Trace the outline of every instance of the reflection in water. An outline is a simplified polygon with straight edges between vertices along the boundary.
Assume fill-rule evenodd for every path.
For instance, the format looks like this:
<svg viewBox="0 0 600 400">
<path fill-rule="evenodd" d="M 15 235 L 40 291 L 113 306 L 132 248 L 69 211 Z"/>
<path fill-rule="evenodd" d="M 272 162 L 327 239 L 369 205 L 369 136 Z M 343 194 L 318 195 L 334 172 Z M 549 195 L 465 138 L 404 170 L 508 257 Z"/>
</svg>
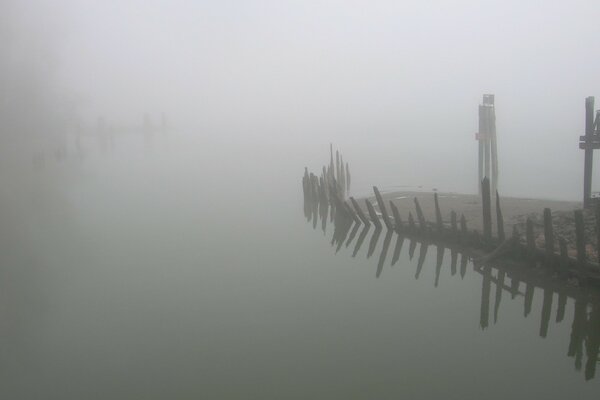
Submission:
<svg viewBox="0 0 600 400">
<path fill-rule="evenodd" d="M 396 264 L 396 263 L 399 259 L 401 251 L 404 241 L 404 236 L 401 235 L 397 235 L 397 239 L 392 259 L 392 263 L 391 264 L 392 266 Z"/>
<path fill-rule="evenodd" d="M 429 245 L 429 244 L 425 242 L 421 242 L 419 256 L 417 267 L 415 274 L 415 279 L 419 279 L 420 274 L 426 257 Z"/>
<path fill-rule="evenodd" d="M 384 244 L 379 259 L 376 275 L 377 279 L 380 276 L 383 268 L 391 240 L 393 235 L 393 231 L 391 230 L 387 230 L 387 233 L 384 240 Z"/>
<path fill-rule="evenodd" d="M 366 237 L 368 232 L 370 229 L 370 225 L 365 225 L 362 230 L 357 241 L 353 252 L 352 257 L 355 257 L 363 243 Z"/>
<path fill-rule="evenodd" d="M 595 377 L 600 347 L 600 295 L 597 290 L 570 286 L 568 282 L 561 281 L 552 276 L 544 276 L 535 267 L 525 270 L 492 262 L 490 265 L 474 265 L 474 270 L 482 276 L 480 311 L 480 327 L 484 330 L 489 327 L 490 311 L 490 299 L 493 285 L 495 285 L 494 297 L 493 320 L 497 324 L 503 291 L 509 292 L 512 300 L 518 297 L 523 297 L 524 317 L 531 315 L 533 301 L 536 287 L 543 292 L 539 333 L 540 338 L 546 338 L 549 330 L 554 293 L 559 297 L 555 321 L 559 323 L 564 320 L 568 298 L 574 299 L 574 313 L 567 355 L 574 358 L 575 370 L 584 370 L 585 379 L 589 380 Z M 304 212 L 307 219 L 316 227 L 317 216 L 322 220 L 323 231 L 329 214 L 334 222 L 334 231 L 331 243 L 339 251 L 343 243 L 348 248 L 358 234 L 351 257 L 357 256 L 370 230 L 370 225 L 360 227 L 361 223 L 348 218 L 342 211 L 331 208 L 327 202 L 311 201 L 310 196 L 305 196 Z M 443 243 L 420 242 L 420 248 L 415 275 L 415 279 L 419 279 L 430 245 L 435 245 L 437 250 L 435 276 L 435 287 L 439 286 L 439 280 L 444 258 L 445 247 Z M 456 248 L 450 248 L 451 255 L 450 266 L 451 277 L 457 273 L 458 253 L 461 253 L 460 275 L 463 279 L 466 273 L 469 256 Z M 387 230 L 377 265 L 376 278 L 381 276 L 394 231 Z M 374 253 L 383 228 L 376 227 L 371 236 L 367 252 L 367 260 Z M 399 260 L 405 237 L 397 234 L 396 241 L 391 262 L 392 267 Z M 410 242 L 408 253 L 411 262 L 418 242 L 415 238 L 409 238 Z M 525 285 L 525 293 L 518 290 L 522 281 Z"/>
</svg>

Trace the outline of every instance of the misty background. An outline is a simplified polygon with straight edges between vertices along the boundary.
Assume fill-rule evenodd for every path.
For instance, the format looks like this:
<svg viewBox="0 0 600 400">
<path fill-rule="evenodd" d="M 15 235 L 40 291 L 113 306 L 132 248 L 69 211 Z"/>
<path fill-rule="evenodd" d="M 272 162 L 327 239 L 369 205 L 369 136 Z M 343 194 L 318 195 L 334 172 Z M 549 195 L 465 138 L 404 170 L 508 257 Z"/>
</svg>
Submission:
<svg viewBox="0 0 600 400">
<path fill-rule="evenodd" d="M 600 36 L 598 1 L 402 1 L 96 1 L 4 0 L 0 6 L 0 124 L 5 160 L 14 156 L 18 147 L 24 148 L 22 159 L 30 163 L 30 149 L 44 149 L 68 139 L 77 125 L 92 131 L 100 115 L 119 128 L 140 125 L 146 113 L 156 122 L 163 112 L 174 129 L 207 146 L 217 142 L 227 145 L 233 159 L 250 148 L 263 156 L 279 157 L 300 175 L 305 164 L 316 170 L 326 159 L 330 141 L 343 151 L 352 168 L 356 190 L 366 192 L 373 183 L 384 188 L 396 185 L 420 185 L 458 192 L 476 191 L 477 132 L 477 107 L 484 92 L 496 94 L 500 190 L 505 195 L 580 200 L 582 191 L 583 151 L 578 149 L 578 137 L 584 133 L 584 98 L 600 93 L 600 59 L 594 56 L 594 38 Z"/>
</svg>

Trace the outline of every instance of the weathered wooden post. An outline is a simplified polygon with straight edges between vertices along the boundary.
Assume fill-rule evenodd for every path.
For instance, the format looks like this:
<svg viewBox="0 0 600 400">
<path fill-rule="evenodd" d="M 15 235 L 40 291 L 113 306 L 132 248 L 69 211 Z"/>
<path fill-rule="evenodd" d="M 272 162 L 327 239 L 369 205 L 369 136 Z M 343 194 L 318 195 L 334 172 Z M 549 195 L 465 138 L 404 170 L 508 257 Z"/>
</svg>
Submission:
<svg viewBox="0 0 600 400">
<path fill-rule="evenodd" d="M 468 234 L 466 218 L 465 218 L 464 214 L 461 214 L 461 218 L 460 222 L 461 228 L 460 239 L 463 244 L 465 244 Z"/>
<path fill-rule="evenodd" d="M 392 230 L 393 226 L 390 219 L 385 206 L 385 203 L 377 187 L 373 185 L 373 188 L 379 208 L 382 214 L 383 219 L 385 224 L 388 229 Z"/>
<path fill-rule="evenodd" d="M 575 210 L 574 213 L 576 236 L 577 259 L 580 264 L 584 264 L 586 260 L 585 241 L 584 229 L 583 214 L 581 210 Z"/>
<path fill-rule="evenodd" d="M 552 260 L 554 253 L 554 237 L 552 221 L 552 216 L 550 208 L 544 208 L 544 230 L 545 244 L 546 260 L 548 263 Z"/>
<path fill-rule="evenodd" d="M 504 227 L 503 217 L 500 205 L 500 198 L 497 190 L 496 193 L 496 212 L 497 222 L 498 238 L 501 243 L 505 240 L 505 236 Z"/>
<path fill-rule="evenodd" d="M 438 192 L 434 193 L 434 198 L 436 217 L 436 224 L 438 232 L 439 233 L 441 234 L 443 229 L 443 224 L 441 212 L 439 205 L 438 194 L 436 193 Z"/>
<path fill-rule="evenodd" d="M 535 258 L 536 248 L 534 233 L 534 229 L 533 222 L 530 218 L 527 218 L 526 225 L 526 239 L 529 259 L 532 260 Z"/>
<path fill-rule="evenodd" d="M 458 233 L 457 220 L 457 215 L 455 211 L 453 209 L 451 212 L 451 224 L 452 238 L 453 240 L 457 240 Z"/>
<path fill-rule="evenodd" d="M 567 244 L 566 240 L 562 237 L 559 237 L 560 256 L 560 260 L 559 264 L 560 270 L 564 272 L 568 270 L 568 262 L 569 264 L 568 255 Z"/>
<path fill-rule="evenodd" d="M 594 148 L 598 148 L 594 142 L 594 97 L 591 96 L 586 98 L 585 103 L 585 108 L 586 112 L 585 119 L 585 136 L 580 137 L 581 142 L 579 145 L 580 149 L 584 149 L 584 197 L 583 201 L 584 207 L 588 207 L 591 203 L 592 174 L 593 160 L 593 152 Z"/>
<path fill-rule="evenodd" d="M 403 223 L 401 219 L 399 211 L 396 205 L 390 200 L 389 202 L 390 204 L 390 208 L 392 209 L 392 213 L 394 217 L 394 225 L 397 232 L 400 233 L 403 229 Z"/>
<path fill-rule="evenodd" d="M 597 240 L 597 261 L 600 262 L 600 202 L 599 201 L 596 205 L 595 212 L 596 232 Z"/>
<path fill-rule="evenodd" d="M 363 212 L 358 203 L 353 197 L 350 197 L 350 200 L 358 216 L 363 223 L 368 226 L 370 223 L 368 219 Z"/>
<path fill-rule="evenodd" d="M 419 221 L 420 228 L 422 232 L 426 232 L 426 221 L 418 200 L 415 196 L 414 201 L 415 205 L 418 219 Z"/>
<path fill-rule="evenodd" d="M 414 219 L 412 214 L 413 213 L 409 211 L 409 215 L 408 219 L 409 229 L 412 233 L 413 232 L 415 231 L 415 224 Z"/>
<path fill-rule="evenodd" d="M 351 177 L 348 163 L 346 163 L 346 187 L 348 194 L 350 191 L 351 181 Z"/>
<path fill-rule="evenodd" d="M 489 243 L 492 237 L 492 226 L 491 207 L 490 184 L 489 178 L 485 177 L 482 182 L 482 197 L 483 219 L 483 232 L 484 240 Z"/>
<path fill-rule="evenodd" d="M 375 211 L 373 206 L 369 201 L 368 199 L 365 199 L 366 204 L 368 212 L 372 221 L 375 225 L 377 229 L 381 229 L 382 225 Z"/>
<path fill-rule="evenodd" d="M 495 98 L 494 94 L 484 94 L 482 103 L 479 107 L 479 131 L 477 134 L 477 139 L 479 143 L 479 157 L 478 159 L 479 183 L 486 177 L 491 180 L 491 187 L 493 192 L 497 191 L 498 172 L 496 134 Z M 481 193 L 481 187 L 479 187 L 479 193 Z"/>
</svg>

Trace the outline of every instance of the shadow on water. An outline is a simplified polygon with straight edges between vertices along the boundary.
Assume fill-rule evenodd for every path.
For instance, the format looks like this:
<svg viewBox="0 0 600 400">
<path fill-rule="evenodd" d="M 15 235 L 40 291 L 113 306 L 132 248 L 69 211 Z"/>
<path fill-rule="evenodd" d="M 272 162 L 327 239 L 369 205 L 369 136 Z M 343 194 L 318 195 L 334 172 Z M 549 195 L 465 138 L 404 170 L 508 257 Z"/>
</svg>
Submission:
<svg viewBox="0 0 600 400">
<path fill-rule="evenodd" d="M 574 310 L 567 356 L 573 358 L 575 369 L 583 372 L 586 380 L 595 379 L 600 349 L 600 291 L 591 287 L 578 287 L 533 268 L 523 270 L 497 261 L 492 261 L 484 265 L 473 262 L 473 270 L 482 277 L 479 324 L 482 331 L 490 327 L 490 311 L 493 312 L 493 324 L 497 323 L 504 291 L 509 292 L 511 300 L 522 296 L 524 317 L 531 315 L 535 289 L 541 290 L 543 294 L 539 332 L 539 338 L 546 338 L 550 327 L 552 304 L 556 293 L 558 300 L 555 323 L 560 323 L 564 320 L 568 298 L 574 300 Z M 414 278 L 419 280 L 429 248 L 432 244 L 436 246 L 436 257 L 434 286 L 438 287 L 446 249 L 450 249 L 450 275 L 454 276 L 459 272 L 461 279 L 465 277 L 470 257 L 454 246 L 447 247 L 442 243 L 431 243 L 421 239 L 408 237 L 380 224 L 375 224 L 375 229 L 371 234 L 366 256 L 368 260 L 375 251 L 383 229 L 387 229 L 378 260 L 375 275 L 378 279 L 381 275 L 394 234 L 396 238 L 390 266 L 395 265 L 399 260 L 405 239 L 410 241 L 408 253 L 411 262 L 419 242 L 420 249 Z M 306 218 L 315 228 L 320 217 L 324 231 L 328 217 L 332 218 L 334 228 L 331 243 L 337 253 L 344 244 L 347 248 L 354 242 L 352 257 L 356 257 L 369 233 L 370 225 L 363 224 L 359 218 L 351 219 L 341 207 L 333 208 L 325 201 L 313 201 L 310 196 L 305 196 L 304 211 Z M 493 311 L 490 306 L 492 291 L 493 292 Z M 522 282 L 525 287 L 525 292 L 519 291 Z M 457 265 L 460 252 L 460 266 Z"/>
</svg>

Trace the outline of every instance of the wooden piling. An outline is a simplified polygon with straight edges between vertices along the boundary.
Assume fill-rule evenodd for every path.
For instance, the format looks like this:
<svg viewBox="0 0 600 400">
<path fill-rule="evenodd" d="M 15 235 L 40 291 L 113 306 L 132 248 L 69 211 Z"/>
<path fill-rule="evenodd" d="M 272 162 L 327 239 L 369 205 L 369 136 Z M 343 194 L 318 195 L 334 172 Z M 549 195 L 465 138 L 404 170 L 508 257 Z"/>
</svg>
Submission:
<svg viewBox="0 0 600 400">
<path fill-rule="evenodd" d="M 585 129 L 585 142 L 586 146 L 584 152 L 584 207 L 589 207 L 591 200 L 592 178 L 593 156 L 593 148 L 594 122 L 594 97 L 591 96 L 586 98 L 585 103 L 586 116 Z"/>
<path fill-rule="evenodd" d="M 496 214 L 497 222 L 498 238 L 500 242 L 503 242 L 505 239 L 504 223 L 500 203 L 500 198 L 497 190 L 496 192 Z"/>
<path fill-rule="evenodd" d="M 574 213 L 576 235 L 576 239 L 577 259 L 580 264 L 584 264 L 586 260 L 585 241 L 583 214 L 581 210 L 575 210 Z"/>
<path fill-rule="evenodd" d="M 438 195 L 437 192 L 434 195 L 435 210 L 436 216 L 436 226 L 439 233 L 441 233 L 443 229 L 443 224 L 441 212 L 439 205 Z"/>
<path fill-rule="evenodd" d="M 466 242 L 468 236 L 467 223 L 464 214 L 461 214 L 461 218 L 460 223 L 461 227 L 460 240 L 463 244 Z"/>
<path fill-rule="evenodd" d="M 554 253 L 554 237 L 552 221 L 552 216 L 550 208 L 545 208 L 543 213 L 544 219 L 544 229 L 545 245 L 546 261 L 549 262 L 552 260 Z"/>
<path fill-rule="evenodd" d="M 564 271 L 563 272 L 568 270 L 569 257 L 568 255 L 567 244 L 566 240 L 562 237 L 558 238 L 560 250 L 560 258 L 559 267 L 560 271 Z"/>
<path fill-rule="evenodd" d="M 415 224 L 413 216 L 411 212 L 409 210 L 409 215 L 408 219 L 409 229 L 411 232 L 414 232 L 415 228 Z"/>
<path fill-rule="evenodd" d="M 357 215 L 353 209 L 348 203 L 349 202 L 345 201 L 343 203 L 347 212 L 356 223 L 356 224 L 360 224 L 361 222 L 361 220 Z"/>
<path fill-rule="evenodd" d="M 394 217 L 394 222 L 395 230 L 400 233 L 403 229 L 403 223 L 401 219 L 399 211 L 396 205 L 390 200 L 390 202 L 389 200 L 391 210 Z"/>
<path fill-rule="evenodd" d="M 416 196 L 414 199 L 417 215 L 417 217 L 419 221 L 420 228 L 422 232 L 426 232 L 426 221 L 422 210 L 418 200 Z"/>
<path fill-rule="evenodd" d="M 369 201 L 368 199 L 365 199 L 366 206 L 372 222 L 373 222 L 377 229 L 381 229 L 382 225 L 377 215 L 373 206 Z"/>
<path fill-rule="evenodd" d="M 534 229 L 533 222 L 531 218 L 527 218 L 526 223 L 526 238 L 528 255 L 531 261 L 535 258 L 536 248 L 534 233 Z"/>
<path fill-rule="evenodd" d="M 386 209 L 385 204 L 381 195 L 377 187 L 373 185 L 373 190 L 375 194 L 378 205 L 380 210 L 382 214 L 382 217 L 387 228 L 391 230 L 393 229 L 393 225 L 392 224 L 389 216 Z"/>
<path fill-rule="evenodd" d="M 490 192 L 490 179 L 486 176 L 482 182 L 482 197 L 483 219 L 483 237 L 485 241 L 489 243 L 491 241 L 492 235 L 491 201 Z"/>
<path fill-rule="evenodd" d="M 457 238 L 458 233 L 457 220 L 457 215 L 455 211 L 451 211 L 451 228 L 453 239 L 456 240 Z"/>
<path fill-rule="evenodd" d="M 596 205 L 595 210 L 596 234 L 597 238 L 597 252 L 598 256 L 597 257 L 597 261 L 600 262 L 600 203 L 599 201 Z"/>
<path fill-rule="evenodd" d="M 348 163 L 346 163 L 346 189 L 348 193 L 349 193 L 351 186 L 351 177 Z"/>
<path fill-rule="evenodd" d="M 368 219 L 363 212 L 358 203 L 353 197 L 350 197 L 350 200 L 358 216 L 363 223 L 368 226 L 370 223 Z"/>
</svg>

